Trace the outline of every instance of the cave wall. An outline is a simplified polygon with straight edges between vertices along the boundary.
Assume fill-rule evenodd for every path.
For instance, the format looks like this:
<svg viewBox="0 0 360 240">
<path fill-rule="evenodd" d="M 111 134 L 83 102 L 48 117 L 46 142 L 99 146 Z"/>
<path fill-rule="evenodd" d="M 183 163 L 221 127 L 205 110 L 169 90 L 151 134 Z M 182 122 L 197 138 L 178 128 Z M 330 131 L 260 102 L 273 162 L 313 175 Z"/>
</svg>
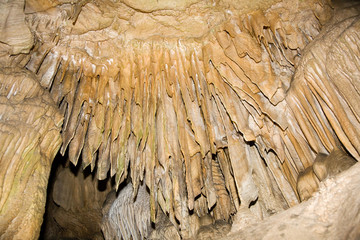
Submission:
<svg viewBox="0 0 360 240">
<path fill-rule="evenodd" d="M 152 221 L 156 221 L 157 211 L 163 210 L 185 238 L 192 235 L 191 213 L 200 217 L 209 213 L 217 220 L 229 220 L 232 215 L 243 208 L 249 208 L 260 220 L 299 203 L 296 182 L 298 174 L 313 163 L 316 155 L 340 148 L 359 160 L 359 137 L 357 132 L 359 121 L 357 82 L 359 67 L 357 5 L 345 5 L 339 10 L 327 1 L 266 1 L 253 3 L 238 1 L 209 1 L 151 2 L 145 4 L 141 1 L 58 1 L 13 1 L 3 4 L 7 18 L 2 18 L 1 63 L 8 67 L 1 81 L 4 91 L 2 102 L 6 119 L 14 119 L 31 132 L 21 131 L 15 135 L 16 128 L 4 125 L 3 132 L 9 132 L 13 140 L 28 142 L 18 146 L 5 141 L 1 166 L 13 166 L 28 162 L 35 165 L 25 170 L 33 172 L 38 185 L 21 177 L 20 187 L 11 187 L 9 180 L 28 174 L 17 168 L 4 167 L 1 201 L 2 232 L 3 240 L 16 235 L 11 224 L 12 218 L 26 222 L 28 218 L 34 219 L 27 237 L 36 239 L 44 210 L 47 180 L 52 161 L 61 144 L 60 154 L 68 154 L 71 163 L 95 171 L 99 181 L 114 176 L 116 187 L 130 178 L 135 192 L 142 181 L 150 189 L 150 212 Z M 26 211 L 33 201 L 16 201 L 23 187 L 35 191 L 39 199 L 38 211 Z M 18 205 L 19 213 L 5 214 L 11 204 Z M 27 98 L 41 99 L 38 104 L 27 106 Z M 7 109 L 17 105 L 21 114 L 11 113 Z M 34 154 L 26 158 L 28 149 L 33 149 Z M 22 93 L 26 96 L 17 100 Z"/>
<path fill-rule="evenodd" d="M 360 204 L 359 197 L 354 193 L 359 191 L 359 176 L 360 164 L 358 163 L 347 171 L 342 173 L 335 177 L 327 180 L 321 185 L 320 191 L 315 194 L 313 198 L 294 207 L 263 220 L 254 222 L 250 225 L 243 225 L 234 232 L 223 238 L 227 240 L 235 240 L 239 239 L 244 240 L 250 239 L 254 240 L 287 239 L 285 240 L 312 239 L 327 239 L 332 240 L 359 239 L 360 235 L 360 228 L 359 226 L 360 220 L 358 212 L 360 208 Z"/>
<path fill-rule="evenodd" d="M 63 118 L 47 91 L 42 88 L 34 75 L 23 69 L 2 68 L 0 72 L 0 80 L 1 118 L 0 122 L 2 143 L 0 150 L 1 158 L 0 163 L 1 167 L 0 174 L 1 178 L 0 183 L 1 194 L 0 209 L 0 239 L 37 239 L 39 234 L 45 208 L 47 184 L 53 158 L 61 146 L 61 138 L 60 131 Z"/>
</svg>

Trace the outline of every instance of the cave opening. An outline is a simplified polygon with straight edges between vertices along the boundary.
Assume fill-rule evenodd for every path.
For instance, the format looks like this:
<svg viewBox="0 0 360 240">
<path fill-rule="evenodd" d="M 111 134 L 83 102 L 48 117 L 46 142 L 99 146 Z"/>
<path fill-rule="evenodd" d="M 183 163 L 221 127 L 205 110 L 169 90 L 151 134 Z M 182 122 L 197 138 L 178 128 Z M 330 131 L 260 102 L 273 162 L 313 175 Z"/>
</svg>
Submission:
<svg viewBox="0 0 360 240">
<path fill-rule="evenodd" d="M 78 239 L 82 240 L 93 239 L 104 239 L 101 229 L 101 223 L 103 216 L 103 209 L 108 195 L 114 187 L 114 180 L 108 177 L 104 180 L 98 180 L 95 175 L 96 169 L 92 172 L 90 166 L 82 170 L 82 165 L 81 160 L 76 167 L 69 161 L 67 151 L 63 157 L 59 152 L 56 156 L 52 165 L 47 190 L 47 197 L 44 217 L 39 239 L 47 240 L 68 239 Z M 112 204 L 109 201 L 107 205 Z M 118 188 L 121 189 L 123 185 Z"/>
</svg>

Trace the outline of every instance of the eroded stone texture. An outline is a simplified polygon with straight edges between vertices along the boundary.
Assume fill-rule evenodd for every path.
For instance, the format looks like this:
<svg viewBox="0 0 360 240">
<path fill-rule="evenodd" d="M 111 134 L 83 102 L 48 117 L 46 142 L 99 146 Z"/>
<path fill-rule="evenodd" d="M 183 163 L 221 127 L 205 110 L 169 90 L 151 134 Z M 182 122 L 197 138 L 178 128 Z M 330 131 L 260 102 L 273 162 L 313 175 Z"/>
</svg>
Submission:
<svg viewBox="0 0 360 240">
<path fill-rule="evenodd" d="M 360 9 L 356 6 L 342 9 L 338 11 L 333 19 L 320 35 L 307 48 L 297 69 L 286 99 L 294 114 L 297 124 L 290 127 L 299 132 L 300 128 L 304 134 L 304 140 L 317 152 L 328 153 L 341 143 L 349 153 L 358 160 L 359 152 L 359 133 L 357 130 L 359 127 L 357 104 L 352 99 L 359 99 L 359 94 L 354 91 L 357 87 L 357 80 L 351 76 L 359 73 L 358 62 L 358 42 L 354 39 L 358 39 L 359 22 L 357 17 Z M 336 60 L 334 54 L 337 54 Z M 334 139 L 332 136 L 338 136 Z"/>
<path fill-rule="evenodd" d="M 360 238 L 360 216 L 358 213 L 360 209 L 360 200 L 357 194 L 359 192 L 360 180 L 359 172 L 360 170 L 360 164 L 359 163 L 335 177 L 328 179 L 320 184 L 320 192 L 316 193 L 314 197 L 309 200 L 287 210 L 283 212 L 270 217 L 265 220 L 251 225 L 222 239 L 234 240 L 239 239 L 244 240 L 248 239 L 257 240 L 284 239 L 288 240 L 309 239 L 328 239 L 330 240 L 343 239 L 355 240 Z"/>
<path fill-rule="evenodd" d="M 33 35 L 30 31 L 29 27 L 25 21 L 25 15 L 23 11 L 24 7 L 24 0 L 1 0 L 0 3 L 0 57 L 10 54 L 28 53 L 33 45 L 34 41 Z"/>
<path fill-rule="evenodd" d="M 148 237 L 151 229 L 149 197 L 145 184 L 141 185 L 138 190 L 137 194 L 134 194 L 133 187 L 131 182 L 119 190 L 119 194 L 115 198 L 109 209 L 104 216 L 102 223 L 102 230 L 106 239 L 132 239 L 136 240 L 140 239 L 144 239 Z"/>
<path fill-rule="evenodd" d="M 25 70 L 4 68 L 0 70 L 0 104 L 1 111 L 0 124 L 0 139 L 1 143 L 0 154 L 0 192 L 0 239 L 34 239 L 38 238 L 45 206 L 47 182 L 49 175 L 52 161 L 61 144 L 60 130 L 63 118 L 47 92 L 41 87 L 33 74 Z"/>
</svg>

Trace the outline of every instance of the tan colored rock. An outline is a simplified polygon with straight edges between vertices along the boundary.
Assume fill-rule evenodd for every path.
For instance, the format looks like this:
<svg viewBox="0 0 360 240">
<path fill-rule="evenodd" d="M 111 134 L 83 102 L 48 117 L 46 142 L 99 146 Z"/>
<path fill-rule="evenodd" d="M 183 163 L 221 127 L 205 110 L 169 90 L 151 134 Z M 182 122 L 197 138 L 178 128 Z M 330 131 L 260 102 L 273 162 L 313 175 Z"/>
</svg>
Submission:
<svg viewBox="0 0 360 240">
<path fill-rule="evenodd" d="M 319 180 L 317 176 L 314 172 L 314 170 L 313 166 L 310 166 L 300 173 L 297 180 L 297 191 L 301 202 L 309 199 L 318 189 L 319 185 Z"/>
<path fill-rule="evenodd" d="M 304 201 L 310 198 L 318 189 L 320 181 L 324 181 L 326 178 L 333 177 L 354 165 L 357 161 L 341 149 L 336 148 L 328 155 L 321 153 L 317 155 L 312 166 L 307 167 L 304 171 L 299 174 L 297 181 L 297 190 L 300 200 Z"/>
<path fill-rule="evenodd" d="M 345 170 L 346 170 L 356 163 L 357 161 L 342 150 L 340 149 L 335 149 L 328 155 L 322 154 L 318 154 L 316 158 L 315 159 L 313 166 L 314 172 L 318 179 L 321 181 L 325 180 L 326 178 L 334 176 Z"/>
<path fill-rule="evenodd" d="M 71 6 L 64 4 L 50 11 L 29 15 L 28 19 L 32 29 L 43 43 L 32 55 L 26 67 L 38 74 L 42 86 L 49 90 L 64 114 L 62 154 L 68 149 L 71 162 L 77 164 L 81 155 L 84 168 L 89 165 L 94 170 L 98 153 L 101 160 L 97 171 L 101 180 L 108 174 L 115 176 L 116 186 L 130 176 L 135 186 L 143 179 L 150 190 L 151 217 L 154 222 L 157 203 L 169 217 L 170 221 L 180 229 L 184 237 L 191 236 L 189 210 L 201 216 L 213 211 L 216 220 L 229 220 L 231 214 L 241 206 L 248 206 L 257 200 L 256 213 L 259 217 L 267 216 L 269 212 L 278 211 L 298 203 L 295 191 L 298 166 L 294 167 L 294 160 L 303 153 L 297 146 L 303 144 L 288 127 L 293 116 L 285 100 L 294 66 L 294 59 L 309 40 L 315 38 L 322 26 L 315 15 L 311 15 L 311 0 L 295 9 L 287 2 L 281 3 L 267 2 L 257 5 L 242 3 L 238 6 L 225 1 L 213 2 L 176 2 L 183 7 L 168 8 L 170 2 L 148 2 L 141 12 L 135 5 L 105 1 L 76 4 L 76 22 Z M 307 158 L 311 161 L 312 154 L 311 149 L 304 146 Z M 284 15 L 284 8 L 292 12 L 291 16 Z M 317 14 L 329 14 L 329 9 L 321 11 Z M 307 16 L 308 25 L 302 23 Z M 296 42 L 291 41 L 292 33 Z"/>
<path fill-rule="evenodd" d="M 144 184 L 139 187 L 136 198 L 134 198 L 133 184 L 129 183 L 121 189 L 111 205 L 108 212 L 103 216 L 101 228 L 106 240 L 107 239 L 146 239 L 150 233 L 151 227 L 150 214 L 149 195 Z"/>
<path fill-rule="evenodd" d="M 61 144 L 60 130 L 63 119 L 54 103 L 50 97 L 48 92 L 42 89 L 34 75 L 25 70 L 4 68 L 0 70 L 0 94 L 1 110 L 0 129 L 1 133 L 0 166 L 0 179 L 0 239 L 37 239 L 40 233 L 40 229 L 45 208 L 47 183 L 50 172 L 52 162 Z"/>
<path fill-rule="evenodd" d="M 254 224 L 224 238 L 222 239 L 240 239 L 244 240 L 249 239 L 320 239 L 358 239 L 360 235 L 360 229 L 359 227 L 360 221 L 358 213 L 360 206 L 360 202 L 358 196 L 352 193 L 359 191 L 360 177 L 359 179 L 360 164 L 357 164 L 335 177 L 327 180 L 320 184 L 320 191 L 314 195 L 311 199 L 274 216 L 270 217 L 263 221 Z"/>
<path fill-rule="evenodd" d="M 9 54 L 14 55 L 21 53 L 28 53 L 32 47 L 34 43 L 34 39 L 32 34 L 28 26 L 25 21 L 25 15 L 23 11 L 24 7 L 24 1 L 20 0 L 14 0 L 8 1 L 2 0 L 0 3 L 0 56 L 5 56 Z"/>
<path fill-rule="evenodd" d="M 147 1 L 139 0 L 135 1 L 123 0 L 124 3 L 134 9 L 143 12 L 152 12 L 158 10 L 176 10 L 180 11 L 190 7 L 193 4 L 197 3 L 200 0 L 186 0 L 176 1 L 172 0 L 158 1 Z"/>
</svg>

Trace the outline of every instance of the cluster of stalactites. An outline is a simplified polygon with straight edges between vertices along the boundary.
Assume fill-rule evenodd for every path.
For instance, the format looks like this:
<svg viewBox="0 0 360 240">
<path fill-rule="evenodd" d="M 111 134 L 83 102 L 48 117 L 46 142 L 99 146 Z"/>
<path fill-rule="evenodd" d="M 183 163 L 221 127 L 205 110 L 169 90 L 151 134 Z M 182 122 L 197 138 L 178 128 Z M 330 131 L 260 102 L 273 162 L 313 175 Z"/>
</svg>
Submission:
<svg viewBox="0 0 360 240">
<path fill-rule="evenodd" d="M 297 175 L 315 155 L 309 146 L 303 132 L 295 131 L 293 127 L 296 121 L 285 100 L 291 77 L 301 50 L 320 32 L 321 20 L 328 14 L 326 5 L 319 5 L 316 11 L 284 10 L 287 6 L 275 6 L 265 12 L 259 11 L 243 16 L 233 17 L 212 33 L 201 43 L 188 40 L 174 42 L 162 40 L 149 42 L 134 41 L 124 48 L 113 39 L 97 43 L 77 40 L 65 42 L 56 35 L 53 42 L 47 42 L 36 47 L 26 67 L 39 75 L 42 86 L 48 89 L 64 115 L 62 155 L 67 150 L 71 161 L 76 165 L 81 155 L 83 167 L 91 166 L 92 171 L 96 168 L 98 179 L 115 176 L 117 186 L 130 175 L 135 191 L 143 180 L 150 189 L 150 203 L 152 219 L 155 219 L 157 202 L 175 224 L 180 223 L 182 231 L 188 228 L 189 209 L 200 216 L 205 214 L 211 209 L 215 219 L 226 219 L 242 205 L 248 207 L 251 202 L 258 201 L 258 214 L 262 217 L 298 203 L 295 188 Z M 98 58 L 92 57 L 90 53 L 95 51 L 114 54 Z M 43 29 L 44 22 L 33 22 L 33 27 Z M 81 46 L 92 50 L 82 51 Z M 291 15 L 286 11 L 296 11 Z M 114 51 L 106 51 L 111 47 Z"/>
</svg>

